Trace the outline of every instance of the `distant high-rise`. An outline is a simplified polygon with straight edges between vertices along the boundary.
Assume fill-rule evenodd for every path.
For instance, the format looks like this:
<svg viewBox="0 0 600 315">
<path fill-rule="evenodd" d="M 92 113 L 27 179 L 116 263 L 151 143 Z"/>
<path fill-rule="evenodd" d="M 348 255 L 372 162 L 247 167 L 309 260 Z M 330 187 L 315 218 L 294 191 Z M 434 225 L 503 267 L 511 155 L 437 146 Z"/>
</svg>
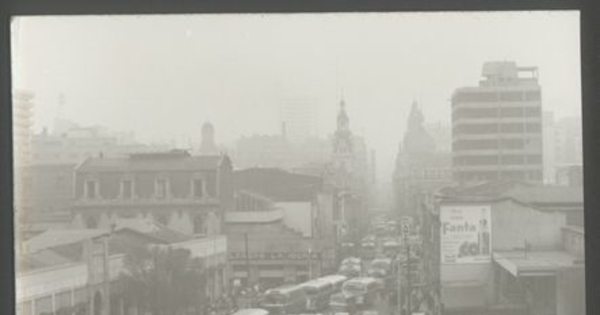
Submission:
<svg viewBox="0 0 600 315">
<path fill-rule="evenodd" d="M 297 97 L 295 98 L 287 98 L 282 101 L 281 112 L 281 123 L 283 136 L 292 144 L 304 142 L 308 138 L 315 137 L 317 134 L 317 117 L 316 102 L 314 99 L 307 97 Z"/>
<path fill-rule="evenodd" d="M 31 191 L 31 175 L 30 168 L 32 160 L 32 139 L 33 93 L 22 90 L 16 90 L 13 95 L 13 138 L 14 178 L 14 189 L 15 207 L 22 214 L 21 210 L 29 209 L 30 205 L 30 199 L 27 194 Z"/>
<path fill-rule="evenodd" d="M 466 87 L 457 89 L 452 98 L 452 149 L 454 178 L 459 181 L 522 180 L 541 182 L 543 178 L 543 162 L 541 89 L 538 83 L 537 67 L 517 67 L 516 62 L 489 62 L 484 64 L 482 74 L 484 78 L 477 87 Z"/>
<path fill-rule="evenodd" d="M 200 148 L 200 155 L 215 155 L 219 153 L 217 147 L 215 143 L 215 130 L 213 125 L 209 122 L 205 122 L 202 127 L 201 143 Z"/>
</svg>

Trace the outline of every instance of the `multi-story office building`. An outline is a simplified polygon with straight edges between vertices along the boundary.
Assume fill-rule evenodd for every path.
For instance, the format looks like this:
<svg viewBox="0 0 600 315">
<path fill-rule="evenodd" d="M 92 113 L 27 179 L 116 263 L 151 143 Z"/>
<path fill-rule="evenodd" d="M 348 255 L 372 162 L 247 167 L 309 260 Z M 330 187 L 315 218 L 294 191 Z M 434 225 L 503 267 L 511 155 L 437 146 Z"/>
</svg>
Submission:
<svg viewBox="0 0 600 315">
<path fill-rule="evenodd" d="M 22 90 L 16 90 L 13 95 L 13 138 L 14 178 L 14 189 L 15 207 L 18 211 L 16 215 L 20 216 L 28 211 L 30 207 L 30 195 L 27 193 L 31 191 L 31 175 L 30 168 L 32 156 L 32 137 L 33 93 Z"/>
<path fill-rule="evenodd" d="M 457 89 L 452 98 L 452 143 L 454 178 L 461 182 L 511 179 L 541 182 L 543 178 L 543 163 L 541 86 L 538 84 L 537 67 L 519 67 L 513 62 L 489 62 L 484 64 L 482 74 L 484 78 L 477 87 L 466 87 Z"/>
<path fill-rule="evenodd" d="M 572 117 L 563 117 L 555 121 L 554 126 L 554 145 L 555 155 L 554 159 L 557 166 L 572 165 L 582 165 L 583 154 L 582 149 L 583 144 L 582 139 L 582 130 L 581 117 L 570 116 Z"/>
</svg>

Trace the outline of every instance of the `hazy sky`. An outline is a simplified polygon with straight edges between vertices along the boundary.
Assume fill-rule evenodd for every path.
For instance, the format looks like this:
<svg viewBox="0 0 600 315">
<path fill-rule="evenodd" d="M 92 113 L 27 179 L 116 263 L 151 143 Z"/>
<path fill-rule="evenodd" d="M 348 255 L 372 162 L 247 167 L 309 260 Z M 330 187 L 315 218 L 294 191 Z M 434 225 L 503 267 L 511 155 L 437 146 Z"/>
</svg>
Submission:
<svg viewBox="0 0 600 315">
<path fill-rule="evenodd" d="M 365 137 L 369 146 L 377 151 L 380 178 L 388 180 L 413 98 L 421 101 L 427 122 L 449 121 L 451 95 L 457 87 L 478 85 L 484 61 L 509 60 L 524 66 L 538 66 L 544 109 L 554 111 L 556 116 L 581 115 L 579 13 L 567 12 L 321 14 L 133 16 L 71 17 L 28 17 L 19 19 L 19 42 L 17 56 L 17 87 L 32 90 L 35 94 L 35 131 L 51 126 L 56 115 L 84 124 L 102 124 L 115 131 L 134 131 L 140 141 L 198 140 L 202 122 L 209 120 L 215 125 L 217 142 L 229 142 L 244 134 L 274 134 L 280 131 L 278 112 L 280 100 L 291 97 L 311 97 L 318 101 L 318 130 L 322 137 L 334 130 L 339 101 L 343 91 L 352 130 Z M 65 97 L 65 105 L 59 109 L 58 99 L 61 92 Z"/>
</svg>

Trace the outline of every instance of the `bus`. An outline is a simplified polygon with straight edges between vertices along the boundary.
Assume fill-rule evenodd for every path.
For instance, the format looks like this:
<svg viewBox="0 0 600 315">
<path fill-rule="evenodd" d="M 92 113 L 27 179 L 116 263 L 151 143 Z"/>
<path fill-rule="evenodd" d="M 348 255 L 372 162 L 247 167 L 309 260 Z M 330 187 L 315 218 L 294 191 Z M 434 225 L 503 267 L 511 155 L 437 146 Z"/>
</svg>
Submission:
<svg viewBox="0 0 600 315">
<path fill-rule="evenodd" d="M 348 280 L 348 277 L 347 277 L 343 275 L 331 275 L 323 277 L 318 279 L 332 283 L 333 287 L 333 292 L 338 293 L 336 292 L 340 292 L 344 282 Z"/>
<path fill-rule="evenodd" d="M 306 310 L 310 312 L 315 312 L 327 308 L 329 301 L 330 297 L 334 291 L 334 286 L 332 282 L 326 281 L 321 278 L 306 282 L 301 285 L 306 291 Z"/>
<path fill-rule="evenodd" d="M 395 256 L 400 250 L 400 244 L 398 241 L 394 240 L 389 240 L 384 242 L 383 247 L 384 255 L 389 258 L 391 258 Z"/>
<path fill-rule="evenodd" d="M 262 307 L 270 312 L 270 314 L 277 314 L 300 313 L 305 309 L 307 297 L 305 289 L 300 285 L 290 285 L 266 290 L 262 304 Z"/>
<path fill-rule="evenodd" d="M 388 258 L 377 258 L 379 259 L 375 259 L 371 262 L 370 267 L 373 269 L 377 269 L 385 271 L 386 275 L 390 273 L 392 260 Z"/>
<path fill-rule="evenodd" d="M 361 276 L 362 268 L 360 265 L 351 265 L 347 264 L 349 265 L 342 265 L 339 270 L 338 273 L 348 278 L 353 278 Z"/>
<path fill-rule="evenodd" d="M 367 260 L 371 260 L 375 258 L 377 253 L 377 249 L 376 244 L 374 241 L 368 241 L 366 240 L 362 242 L 361 247 L 361 255 L 363 259 Z"/>
<path fill-rule="evenodd" d="M 356 305 L 364 305 L 368 306 L 373 304 L 377 296 L 378 292 L 381 288 L 378 282 L 375 278 L 369 277 L 362 277 L 349 280 L 345 282 L 342 288 L 342 292 L 344 296 L 348 299 L 354 300 Z"/>
<path fill-rule="evenodd" d="M 330 312 L 334 313 L 341 312 L 348 312 L 349 310 L 348 300 L 346 298 L 342 293 L 339 293 L 331 295 L 329 303 L 329 308 Z"/>
<path fill-rule="evenodd" d="M 252 308 L 248 309 L 241 309 L 232 314 L 233 315 L 269 315 L 269 313 L 267 310 L 255 308 Z"/>
<path fill-rule="evenodd" d="M 360 265 L 362 264 L 362 260 L 360 258 L 354 257 L 348 257 L 343 260 L 341 264 L 344 265 Z"/>
</svg>

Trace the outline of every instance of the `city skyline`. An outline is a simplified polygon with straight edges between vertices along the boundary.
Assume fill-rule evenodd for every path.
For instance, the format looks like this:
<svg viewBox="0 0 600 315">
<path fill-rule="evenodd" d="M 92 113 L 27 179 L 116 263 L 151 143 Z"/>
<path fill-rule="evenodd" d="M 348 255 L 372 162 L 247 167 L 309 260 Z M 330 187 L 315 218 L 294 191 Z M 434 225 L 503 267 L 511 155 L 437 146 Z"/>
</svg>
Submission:
<svg viewBox="0 0 600 315">
<path fill-rule="evenodd" d="M 231 143 L 243 135 L 280 133 L 279 100 L 290 95 L 303 95 L 318 100 L 317 129 L 322 139 L 335 130 L 335 118 L 341 99 L 345 99 L 352 132 L 364 136 L 369 147 L 378 151 L 378 178 L 386 178 L 393 168 L 398 146 L 406 129 L 405 123 L 413 99 L 422 105 L 426 123 L 450 121 L 450 99 L 455 88 L 478 85 L 484 61 L 510 60 L 525 66 L 539 67 L 543 111 L 554 111 L 556 118 L 580 115 L 580 96 L 578 12 L 506 13 L 353 14 L 293 15 L 224 15 L 124 17 L 44 17 L 20 18 L 15 87 L 34 91 L 34 129 L 37 133 L 57 116 L 73 120 L 85 125 L 102 124 L 113 130 L 134 131 L 141 142 L 151 142 L 188 138 L 195 143 L 200 137 L 201 124 L 209 120 L 215 127 L 217 143 Z M 162 25 L 154 32 L 145 32 L 149 24 Z M 143 113 L 146 119 L 130 119 Z"/>
</svg>

